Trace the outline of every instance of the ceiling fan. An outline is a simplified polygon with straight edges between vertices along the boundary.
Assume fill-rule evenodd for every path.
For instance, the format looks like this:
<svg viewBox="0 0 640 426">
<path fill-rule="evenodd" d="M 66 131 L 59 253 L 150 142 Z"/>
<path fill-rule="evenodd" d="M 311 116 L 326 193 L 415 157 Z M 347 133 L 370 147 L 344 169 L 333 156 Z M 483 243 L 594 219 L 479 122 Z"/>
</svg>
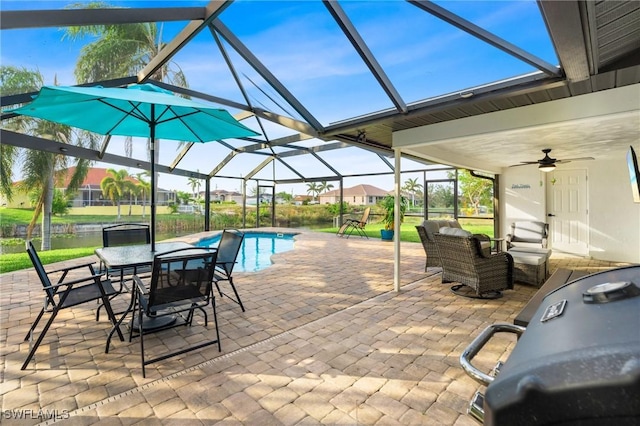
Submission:
<svg viewBox="0 0 640 426">
<path fill-rule="evenodd" d="M 555 170 L 556 164 L 560 164 L 567 163 L 573 161 L 594 160 L 594 157 L 587 157 L 564 159 L 560 160 L 558 159 L 552 158 L 548 155 L 551 151 L 550 147 L 545 149 L 542 149 L 542 151 L 545 155 L 542 159 L 535 161 L 522 162 L 520 164 L 513 165 L 509 167 L 525 166 L 523 165 L 538 164 L 539 171 L 545 172 L 549 172 Z"/>
</svg>

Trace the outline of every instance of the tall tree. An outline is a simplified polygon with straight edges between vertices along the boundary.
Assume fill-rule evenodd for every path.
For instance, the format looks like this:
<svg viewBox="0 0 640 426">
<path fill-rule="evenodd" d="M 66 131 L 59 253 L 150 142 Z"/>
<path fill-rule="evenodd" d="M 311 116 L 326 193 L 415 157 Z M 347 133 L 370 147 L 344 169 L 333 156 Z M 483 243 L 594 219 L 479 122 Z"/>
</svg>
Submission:
<svg viewBox="0 0 640 426">
<path fill-rule="evenodd" d="M 491 181 L 484 179 L 472 176 L 468 170 L 464 169 L 458 171 L 458 185 L 460 195 L 466 205 L 471 207 L 476 215 L 479 214 L 479 207 L 483 204 L 490 204 L 492 197 L 492 191 L 493 187 Z M 453 178 L 453 172 L 448 172 L 449 176 Z"/>
<path fill-rule="evenodd" d="M 412 200 L 411 205 L 415 207 L 415 197 L 416 193 L 420 192 L 423 187 L 423 185 L 419 183 L 418 182 L 418 178 L 411 178 L 406 180 L 403 189 L 409 192 L 412 196 Z"/>
<path fill-rule="evenodd" d="M 334 188 L 334 185 L 326 181 L 322 181 L 320 185 L 319 184 L 319 189 L 320 193 L 324 193 L 329 191 Z"/>
<path fill-rule="evenodd" d="M 136 184 L 138 192 L 142 197 L 142 217 L 145 218 L 146 198 L 149 193 L 150 194 L 151 189 L 151 185 L 149 181 L 145 181 L 143 177 L 149 176 L 149 172 L 145 172 L 137 173 L 136 176 L 138 183 Z"/>
<path fill-rule="evenodd" d="M 136 75 L 140 71 L 159 53 L 166 44 L 162 40 L 162 25 L 158 26 L 157 23 L 135 23 L 133 24 L 116 24 L 81 26 L 73 26 L 67 27 L 64 37 L 72 40 L 89 39 L 93 40 L 82 47 L 74 72 L 77 82 L 81 84 Z M 187 81 L 183 72 L 175 62 L 170 61 L 158 68 L 151 78 L 184 87 L 188 87 Z M 86 4 L 78 3 L 70 5 L 69 8 L 85 9 L 113 8 L 108 3 L 100 2 L 94 2 Z M 127 156 L 132 156 L 132 138 L 128 137 L 125 140 L 125 152 Z M 158 161 L 160 149 L 156 146 L 154 161 Z"/>
<path fill-rule="evenodd" d="M 119 170 L 111 169 L 107 169 L 108 176 L 102 179 L 100 184 L 103 196 L 111 200 L 114 205 L 117 205 L 117 219 L 121 219 L 121 201 L 124 195 L 131 191 L 135 185 L 131 180 L 127 171 L 123 169 Z"/>
<path fill-rule="evenodd" d="M 88 160 L 72 159 L 61 154 L 53 154 L 42 151 L 26 149 L 21 157 L 23 179 L 19 188 L 25 192 L 35 192 L 35 207 L 32 219 L 27 228 L 27 238 L 31 238 L 38 220 L 42 216 L 41 227 L 42 239 L 41 250 L 49 250 L 51 246 L 51 219 L 55 185 L 62 184 L 62 178 L 68 178 L 67 191 L 74 192 L 79 188 L 87 174 L 90 164 Z M 18 116 L 2 124 L 7 128 L 27 134 L 54 140 L 59 142 L 94 148 L 97 143 L 96 137 L 85 131 L 74 131 L 67 126 L 23 116 Z M 0 69 L 1 92 L 5 95 L 38 91 L 44 80 L 41 74 L 37 71 L 3 65 Z M 19 157 L 16 148 L 1 144 L 2 154 L 0 177 L 0 189 L 9 199 L 12 195 L 13 167 Z M 73 174 L 67 177 L 67 169 L 72 162 L 75 167 Z"/>
<path fill-rule="evenodd" d="M 195 199 L 197 200 L 199 197 L 199 190 L 202 184 L 200 179 L 193 177 L 189 177 L 191 178 L 188 178 L 189 185 L 191 188 Z"/>
<path fill-rule="evenodd" d="M 312 183 L 307 183 L 307 193 L 311 195 L 314 199 L 317 193 L 318 195 L 321 191 L 321 185 L 316 182 L 310 182 Z"/>
<path fill-rule="evenodd" d="M 0 84 L 2 95 L 4 96 L 38 91 L 43 84 L 43 78 L 39 72 L 10 66 L 2 66 L 0 69 Z M 8 200 L 12 200 L 13 196 L 13 167 L 18 158 L 19 151 L 16 147 L 4 144 L 0 144 L 0 190 Z M 3 123 L 7 128 L 13 130 L 24 133 L 28 133 L 33 127 L 33 119 L 23 116 L 18 116 Z"/>
</svg>

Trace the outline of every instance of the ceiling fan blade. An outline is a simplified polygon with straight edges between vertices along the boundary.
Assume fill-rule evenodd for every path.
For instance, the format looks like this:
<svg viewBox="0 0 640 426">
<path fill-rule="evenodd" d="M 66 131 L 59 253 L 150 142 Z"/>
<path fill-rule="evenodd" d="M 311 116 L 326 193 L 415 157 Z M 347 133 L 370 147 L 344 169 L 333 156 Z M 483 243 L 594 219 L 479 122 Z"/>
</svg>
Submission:
<svg viewBox="0 0 640 426">
<path fill-rule="evenodd" d="M 510 165 L 509 167 L 526 166 L 524 165 L 538 164 L 538 162 L 537 161 L 534 161 L 530 162 L 522 162 L 519 164 Z"/>
<path fill-rule="evenodd" d="M 573 161 L 578 161 L 595 160 L 595 158 L 591 157 L 582 157 L 580 158 L 572 158 L 568 159 L 556 160 L 556 163 L 567 163 Z"/>
</svg>

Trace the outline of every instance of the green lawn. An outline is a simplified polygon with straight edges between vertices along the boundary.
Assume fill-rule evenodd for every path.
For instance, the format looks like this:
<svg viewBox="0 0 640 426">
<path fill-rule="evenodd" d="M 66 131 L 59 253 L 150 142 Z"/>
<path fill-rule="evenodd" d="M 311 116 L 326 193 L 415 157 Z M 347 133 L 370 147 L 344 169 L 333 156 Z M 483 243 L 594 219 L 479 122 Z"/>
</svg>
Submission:
<svg viewBox="0 0 640 426">
<path fill-rule="evenodd" d="M 485 234 L 493 237 L 493 222 L 485 220 L 465 220 L 460 222 L 464 229 L 475 234 Z M 409 217 L 401 225 L 401 241 L 412 242 L 420 242 L 415 226 L 422 222 L 422 219 L 414 217 Z M 380 238 L 380 230 L 384 228 L 382 222 L 373 222 L 367 224 L 365 227 L 365 233 L 370 238 Z M 315 229 L 316 231 L 333 233 L 337 233 L 338 228 L 334 227 L 329 228 Z"/>
<path fill-rule="evenodd" d="M 96 247 L 90 248 L 64 249 L 59 250 L 43 251 L 38 251 L 38 254 L 43 264 L 48 264 L 76 258 L 88 256 L 93 254 Z M 0 258 L 0 273 L 9 272 L 29 268 L 33 266 L 28 256 L 26 253 L 3 254 Z"/>
<path fill-rule="evenodd" d="M 53 225 L 54 224 L 99 223 L 132 222 L 149 222 L 150 218 L 150 214 L 148 212 L 144 218 L 140 215 L 127 216 L 127 209 L 123 207 L 122 211 L 121 220 L 116 220 L 116 215 L 65 215 L 61 216 L 53 215 L 52 220 Z M 0 226 L 26 225 L 30 223 L 33 215 L 33 209 L 0 208 Z M 169 219 L 175 219 L 176 215 L 166 214 L 158 214 L 157 217 L 158 222 Z"/>
</svg>

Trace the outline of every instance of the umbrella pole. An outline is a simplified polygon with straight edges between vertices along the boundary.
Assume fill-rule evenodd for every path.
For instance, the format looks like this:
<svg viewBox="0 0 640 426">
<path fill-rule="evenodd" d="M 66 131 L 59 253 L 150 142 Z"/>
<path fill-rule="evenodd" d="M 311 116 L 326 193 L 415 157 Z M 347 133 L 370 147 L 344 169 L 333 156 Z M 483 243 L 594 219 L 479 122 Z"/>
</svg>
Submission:
<svg viewBox="0 0 640 426">
<path fill-rule="evenodd" d="M 155 161 L 155 105 L 151 103 L 151 120 L 149 126 L 150 126 L 151 148 L 150 146 L 151 164 L 151 223 L 150 230 L 151 248 L 151 252 L 155 252 L 155 239 L 156 217 L 156 188 Z"/>
</svg>

